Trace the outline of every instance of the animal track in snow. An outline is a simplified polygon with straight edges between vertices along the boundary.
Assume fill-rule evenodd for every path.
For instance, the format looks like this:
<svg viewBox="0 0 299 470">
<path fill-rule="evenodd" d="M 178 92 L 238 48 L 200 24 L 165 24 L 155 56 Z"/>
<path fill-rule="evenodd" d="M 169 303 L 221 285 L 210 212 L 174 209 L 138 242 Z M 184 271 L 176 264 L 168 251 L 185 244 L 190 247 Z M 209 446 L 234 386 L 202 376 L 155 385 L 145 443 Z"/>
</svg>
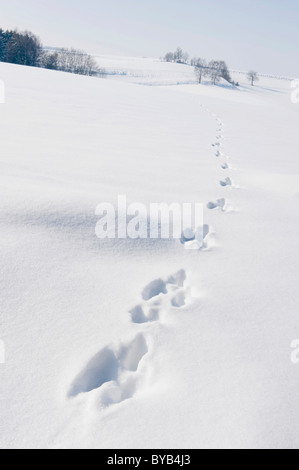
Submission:
<svg viewBox="0 0 299 470">
<path fill-rule="evenodd" d="M 208 237 L 210 233 L 210 229 L 209 225 L 205 224 L 204 223 L 203 227 L 199 227 L 194 231 L 190 229 L 186 234 L 186 230 L 182 235 L 181 239 L 181 243 L 184 244 L 186 249 L 201 250 L 208 248 Z"/>
<path fill-rule="evenodd" d="M 104 384 L 111 381 L 117 380 L 118 374 L 118 367 L 119 365 L 116 357 L 112 350 L 108 348 L 104 348 L 91 359 L 83 370 L 75 379 L 69 392 L 69 396 L 72 397 L 79 395 L 81 393 L 86 393 L 101 387 Z"/>
<path fill-rule="evenodd" d="M 181 269 L 183 270 L 178 271 L 175 275 L 170 276 L 167 281 L 167 283 L 172 285 L 176 285 L 179 287 L 183 287 L 187 277 L 185 270 Z"/>
<path fill-rule="evenodd" d="M 171 303 L 173 307 L 180 308 L 184 306 L 186 301 L 186 297 L 184 292 L 179 292 L 172 298 Z"/>
<path fill-rule="evenodd" d="M 117 350 L 107 347 L 100 350 L 87 364 L 74 380 L 68 394 L 70 398 L 98 389 L 102 391 L 101 400 L 103 405 L 107 406 L 113 403 L 118 403 L 133 396 L 136 388 L 139 366 L 143 358 L 148 352 L 148 346 L 144 335 L 140 333 L 130 342 L 126 344 L 121 344 Z"/>
<path fill-rule="evenodd" d="M 97 401 L 105 408 L 132 398 L 146 379 L 147 371 L 147 364 L 146 357 L 149 351 L 148 341 L 149 334 L 138 333 L 130 342 L 121 343 L 117 346 L 104 347 L 94 356 L 89 361 L 73 381 L 68 392 L 68 398 L 72 399 L 82 396 L 97 392 Z M 186 305 L 189 291 L 186 282 L 186 273 L 183 269 L 167 278 L 154 280 L 145 287 L 141 293 L 143 302 L 135 307 L 130 311 L 132 322 L 141 324 L 160 320 L 161 312 L 169 313 L 173 309 L 180 309 Z"/>
<path fill-rule="evenodd" d="M 158 321 L 159 319 L 159 310 L 160 309 L 155 306 L 151 306 L 153 307 L 146 308 L 141 305 L 138 305 L 135 307 L 129 312 L 131 316 L 133 322 L 136 323 L 140 324 L 150 322 Z"/>
<path fill-rule="evenodd" d="M 232 181 L 229 177 L 224 180 L 222 180 L 218 183 L 223 187 L 231 186 L 233 185 Z"/>
<path fill-rule="evenodd" d="M 226 162 L 222 164 L 221 167 L 223 170 L 226 170 L 230 168 L 228 164 L 228 162 L 227 164 Z"/>
<path fill-rule="evenodd" d="M 143 300 L 149 300 L 154 297 L 160 294 L 166 294 L 167 292 L 166 284 L 162 279 L 158 279 L 153 281 L 143 289 L 142 296 Z"/>
<path fill-rule="evenodd" d="M 142 294 L 143 303 L 137 305 L 129 312 L 133 323 L 141 324 L 159 321 L 163 312 L 169 311 L 170 307 L 180 308 L 185 305 L 187 298 L 187 291 L 185 283 L 187 278 L 185 270 L 181 270 L 164 280 L 160 279 L 149 284 L 143 289 Z M 163 290 L 159 289 L 152 291 L 152 287 L 157 285 L 163 285 Z M 151 296 L 147 296 L 144 299 L 144 292 L 150 292 Z M 157 295 L 152 295 L 155 291 Z"/>
<path fill-rule="evenodd" d="M 226 201 L 223 197 L 223 199 L 218 199 L 218 200 L 214 202 L 212 201 L 207 204 L 207 208 L 211 210 L 217 209 L 218 208 L 224 211 L 226 206 Z"/>
</svg>

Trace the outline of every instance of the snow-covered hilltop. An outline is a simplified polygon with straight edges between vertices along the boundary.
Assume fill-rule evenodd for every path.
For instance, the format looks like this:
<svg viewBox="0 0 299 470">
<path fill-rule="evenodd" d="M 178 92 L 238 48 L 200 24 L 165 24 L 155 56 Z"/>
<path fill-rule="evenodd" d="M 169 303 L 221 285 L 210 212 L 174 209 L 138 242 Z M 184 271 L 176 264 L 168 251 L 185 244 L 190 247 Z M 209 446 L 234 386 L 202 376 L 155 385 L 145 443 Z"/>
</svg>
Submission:
<svg viewBox="0 0 299 470">
<path fill-rule="evenodd" d="M 6 102 L 0 105 L 1 315 L 1 339 L 5 342 L 6 364 L 0 366 L 0 420 L 1 448 L 79 448 L 251 448 L 298 448 L 298 366 L 291 361 L 291 342 L 299 337 L 298 286 L 299 146 L 298 142 L 299 104 L 292 103 L 290 81 L 263 77 L 254 88 L 239 74 L 234 75 L 241 87 L 197 85 L 193 67 L 154 60 L 102 56 L 97 59 L 108 73 L 106 80 L 0 63 L 0 79 L 5 82 Z M 204 243 L 201 249 L 187 240 L 99 240 L 95 234 L 97 205 L 103 202 L 116 203 L 119 194 L 125 194 L 129 202 L 204 203 Z"/>
<path fill-rule="evenodd" d="M 154 58 L 122 57 L 120 56 L 94 55 L 100 67 L 102 67 L 105 71 L 107 78 L 115 80 L 122 81 L 129 83 L 147 85 L 154 85 L 158 86 L 163 85 L 196 84 L 197 80 L 194 72 L 194 68 L 188 65 L 163 62 L 162 60 Z"/>
</svg>

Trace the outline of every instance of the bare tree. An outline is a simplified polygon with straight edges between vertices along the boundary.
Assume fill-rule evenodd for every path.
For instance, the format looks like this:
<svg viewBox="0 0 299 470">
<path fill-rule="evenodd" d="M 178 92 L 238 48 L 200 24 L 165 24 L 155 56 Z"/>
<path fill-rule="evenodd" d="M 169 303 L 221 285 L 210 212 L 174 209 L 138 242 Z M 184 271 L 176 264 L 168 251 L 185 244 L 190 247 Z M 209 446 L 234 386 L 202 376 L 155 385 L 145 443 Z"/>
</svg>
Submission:
<svg viewBox="0 0 299 470">
<path fill-rule="evenodd" d="M 221 78 L 222 78 L 230 83 L 232 82 L 232 78 L 231 77 L 230 72 L 226 63 L 227 62 L 221 61 L 219 61 L 218 65 L 220 72 Z"/>
<path fill-rule="evenodd" d="M 221 77 L 221 70 L 219 66 L 219 61 L 218 61 L 213 60 L 209 62 L 208 67 L 209 70 L 208 73 L 211 79 L 211 80 L 214 85 L 220 81 Z"/>
<path fill-rule="evenodd" d="M 191 64 L 192 65 L 195 67 L 195 73 L 198 79 L 198 82 L 201 83 L 204 76 L 206 76 L 209 72 L 209 70 L 207 66 L 207 61 L 204 59 L 199 58 L 196 58 L 192 59 Z"/>
<path fill-rule="evenodd" d="M 174 61 L 178 63 L 182 63 L 183 61 L 183 54 L 184 54 L 182 49 L 179 46 L 174 53 Z"/>
<path fill-rule="evenodd" d="M 218 61 L 212 60 L 214 61 L 209 62 L 208 67 L 209 71 L 208 73 L 214 85 L 219 82 L 221 78 L 222 78 L 230 83 L 232 83 L 232 81 L 229 70 L 225 62 L 223 61 Z"/>
<path fill-rule="evenodd" d="M 53 52 L 43 51 L 40 58 L 40 67 L 47 69 L 54 70 L 58 70 L 58 54 L 57 52 Z"/>
<path fill-rule="evenodd" d="M 170 52 L 168 52 L 164 57 L 164 61 L 167 62 L 173 62 L 174 60 L 174 53 Z"/>
<path fill-rule="evenodd" d="M 257 81 L 259 81 L 258 73 L 252 70 L 248 72 L 247 77 L 248 81 L 250 81 L 252 86 L 254 86 L 254 83 Z"/>
</svg>

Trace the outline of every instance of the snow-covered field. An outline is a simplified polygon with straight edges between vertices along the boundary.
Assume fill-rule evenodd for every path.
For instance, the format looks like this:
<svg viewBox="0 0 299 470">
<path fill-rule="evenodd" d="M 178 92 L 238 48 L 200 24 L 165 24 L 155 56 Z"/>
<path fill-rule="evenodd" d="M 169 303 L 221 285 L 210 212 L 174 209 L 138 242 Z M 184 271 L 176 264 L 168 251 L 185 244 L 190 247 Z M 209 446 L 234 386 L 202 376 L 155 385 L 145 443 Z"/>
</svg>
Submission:
<svg viewBox="0 0 299 470">
<path fill-rule="evenodd" d="M 298 244 L 299 188 L 299 104 L 292 104 L 290 81 L 264 78 L 252 89 L 243 75 L 235 74 L 242 87 L 195 85 L 192 67 L 162 63 L 157 60 L 101 57 L 98 62 L 113 74 L 110 79 L 88 78 L 0 63 L 0 77 L 6 84 L 6 104 L 0 104 L 1 316 L 0 338 L 6 347 L 5 365 L 0 365 L 0 447 L 7 448 L 299 448 L 298 400 L 299 366 L 291 362 L 291 342 L 299 336 Z M 120 194 L 127 195 L 128 202 L 197 202 L 205 204 L 204 220 L 207 236 L 202 250 L 189 250 L 177 240 L 99 240 L 95 234 L 97 204 L 116 201 Z"/>
<path fill-rule="evenodd" d="M 104 68 L 106 78 L 129 83 L 152 86 L 192 84 L 196 84 L 197 82 L 193 67 L 187 65 L 166 63 L 156 58 L 145 58 L 127 57 L 103 55 L 93 55 L 101 68 Z"/>
</svg>

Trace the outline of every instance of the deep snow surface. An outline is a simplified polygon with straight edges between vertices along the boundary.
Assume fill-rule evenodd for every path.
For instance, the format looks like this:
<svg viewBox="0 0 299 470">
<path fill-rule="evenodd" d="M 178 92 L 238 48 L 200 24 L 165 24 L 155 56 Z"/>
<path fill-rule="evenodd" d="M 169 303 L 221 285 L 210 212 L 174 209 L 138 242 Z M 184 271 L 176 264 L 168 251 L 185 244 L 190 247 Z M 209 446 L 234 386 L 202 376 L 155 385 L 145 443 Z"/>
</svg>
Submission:
<svg viewBox="0 0 299 470">
<path fill-rule="evenodd" d="M 0 444 L 2 448 L 26 447 L 147 448 L 299 447 L 298 401 L 299 367 L 290 361 L 290 343 L 299 336 L 298 306 L 299 302 L 298 282 L 299 148 L 298 142 L 299 106 L 290 102 L 290 81 L 263 78 L 254 89 L 238 74 L 241 88 L 191 84 L 194 79 L 191 67 L 129 59 L 109 58 L 111 70 L 129 70 L 135 81 L 118 74 L 118 79 L 94 79 L 43 70 L 0 64 L 0 77 L 6 84 L 6 103 L 0 105 L 1 314 L 2 318 L 0 339 L 5 340 L 6 364 L 0 366 L 1 387 Z M 95 236 L 96 206 L 102 202 L 116 202 L 119 194 L 126 194 L 129 202 L 201 202 L 205 204 L 205 244 L 202 250 L 189 250 L 178 240 L 100 240 Z"/>
</svg>

